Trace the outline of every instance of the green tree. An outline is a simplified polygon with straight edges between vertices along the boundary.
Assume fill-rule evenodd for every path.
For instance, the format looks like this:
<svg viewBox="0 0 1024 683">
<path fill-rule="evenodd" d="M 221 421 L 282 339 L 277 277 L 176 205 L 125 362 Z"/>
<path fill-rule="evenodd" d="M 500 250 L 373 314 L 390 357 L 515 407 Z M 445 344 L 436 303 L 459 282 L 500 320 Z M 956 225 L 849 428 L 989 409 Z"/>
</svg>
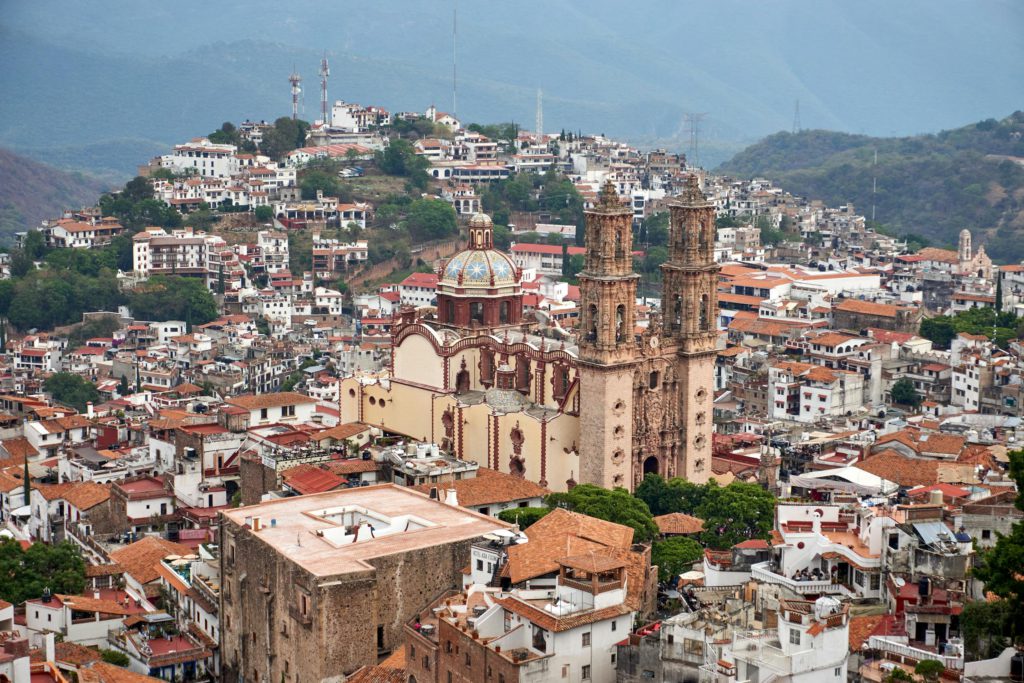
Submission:
<svg viewBox="0 0 1024 683">
<path fill-rule="evenodd" d="M 29 259 L 36 260 L 41 259 L 47 251 L 43 234 L 39 230 L 33 229 L 27 232 L 22 241 L 22 250 Z"/>
<path fill-rule="evenodd" d="M 456 234 L 457 230 L 456 217 L 453 207 L 445 201 L 427 198 L 421 198 L 413 201 L 409 207 L 406 219 L 406 226 L 413 239 L 417 241 L 426 241 L 438 239 Z"/>
<path fill-rule="evenodd" d="M 674 478 L 667 481 L 657 474 L 647 474 L 642 482 L 636 489 L 634 495 L 642 500 L 647 504 L 653 515 L 658 516 L 678 512 L 693 515 L 703 502 L 708 489 L 713 484 L 696 484 L 680 478 Z"/>
<path fill-rule="evenodd" d="M 634 542 L 644 542 L 652 540 L 658 533 L 658 529 L 646 504 L 641 500 L 632 496 L 623 488 L 609 490 L 590 484 L 579 484 L 569 492 L 549 494 L 546 502 L 551 507 L 564 507 L 572 511 L 634 528 Z"/>
<path fill-rule="evenodd" d="M 510 524 L 518 524 L 520 529 L 524 530 L 539 520 L 550 512 L 552 508 L 530 507 L 523 508 L 511 508 L 499 512 L 498 518 L 503 521 Z"/>
<path fill-rule="evenodd" d="M 918 662 L 915 668 L 915 673 L 923 677 L 926 682 L 931 683 L 935 683 L 945 671 L 945 667 L 940 661 L 931 659 L 925 659 Z"/>
<path fill-rule="evenodd" d="M 121 396 L 125 396 L 130 395 L 131 391 L 128 380 L 126 375 L 122 375 L 120 378 L 118 388 L 118 394 Z"/>
<path fill-rule="evenodd" d="M 679 536 L 653 542 L 651 563 L 657 565 L 660 581 L 666 581 L 686 571 L 703 556 L 703 548 L 698 542 L 690 538 Z"/>
<path fill-rule="evenodd" d="M 341 186 L 338 178 L 334 175 L 319 170 L 305 171 L 300 182 L 300 186 L 303 199 L 310 200 L 316 199 L 318 191 L 328 197 L 338 197 L 341 192 Z"/>
<path fill-rule="evenodd" d="M 1002 632 L 1014 645 L 1024 640 L 1024 573 L 1020 572 L 1024 564 L 1024 521 L 1018 521 L 1012 526 L 1009 534 L 999 536 L 995 546 L 980 554 L 979 561 L 974 570 L 975 577 L 985 583 L 985 590 L 995 593 L 1006 605 Z M 1024 450 L 1008 452 L 1010 477 L 1015 481 L 1017 490 L 1015 506 L 1024 511 Z"/>
<path fill-rule="evenodd" d="M 767 539 L 773 526 L 775 503 L 774 496 L 759 485 L 735 481 L 722 488 L 717 483 L 709 484 L 703 500 L 695 511 L 696 516 L 705 521 L 705 528 L 700 539 L 706 546 L 715 549 L 727 549 L 738 543 L 751 539 Z"/>
<path fill-rule="evenodd" d="M 309 129 L 309 123 L 301 120 L 293 120 L 289 117 L 281 117 L 276 119 L 272 127 L 264 133 L 260 151 L 274 159 L 279 159 L 289 152 L 305 145 L 306 134 Z"/>
<path fill-rule="evenodd" d="M 413 185 L 421 189 L 426 187 L 429 180 L 427 172 L 429 161 L 424 157 L 417 155 L 411 142 L 401 139 L 391 141 L 385 149 L 376 153 L 375 158 L 378 168 L 385 174 L 409 178 Z"/>
<path fill-rule="evenodd" d="M 938 317 L 926 318 L 921 321 L 919 333 L 921 337 L 931 340 L 936 349 L 949 350 L 952 340 L 957 334 L 952 320 L 946 316 L 936 316 Z"/>
<path fill-rule="evenodd" d="M 88 402 L 96 403 L 100 397 L 95 385 L 88 380 L 72 373 L 64 372 L 58 372 L 44 380 L 43 387 L 56 401 L 73 407 L 80 412 L 85 412 Z"/>
<path fill-rule="evenodd" d="M 262 223 L 266 223 L 272 221 L 273 217 L 273 209 L 269 206 L 263 205 L 255 208 L 254 215 L 256 220 Z"/>
<path fill-rule="evenodd" d="M 39 597 L 47 587 L 55 594 L 79 594 L 85 587 L 85 563 L 75 545 L 69 542 L 52 545 L 36 542 L 24 550 L 16 540 L 0 537 L 0 599 L 15 604 Z"/>
<path fill-rule="evenodd" d="M 218 309 L 216 301 L 202 280 L 175 276 L 154 276 L 128 293 L 128 304 L 135 318 L 154 321 L 182 320 L 194 324 L 204 324 L 218 318 Z"/>
<path fill-rule="evenodd" d="M 670 214 L 666 210 L 646 217 L 641 224 L 640 233 L 640 242 L 650 247 L 667 246 L 670 237 L 669 226 L 669 222 Z"/>
<path fill-rule="evenodd" d="M 124 653 L 116 650 L 106 649 L 101 649 L 100 653 L 102 661 L 117 666 L 127 668 L 130 663 L 129 657 Z"/>
<path fill-rule="evenodd" d="M 891 397 L 893 402 L 897 404 L 909 406 L 915 408 L 922 402 L 922 397 L 916 390 L 912 381 L 907 378 L 902 378 L 893 384 L 891 391 Z"/>
</svg>

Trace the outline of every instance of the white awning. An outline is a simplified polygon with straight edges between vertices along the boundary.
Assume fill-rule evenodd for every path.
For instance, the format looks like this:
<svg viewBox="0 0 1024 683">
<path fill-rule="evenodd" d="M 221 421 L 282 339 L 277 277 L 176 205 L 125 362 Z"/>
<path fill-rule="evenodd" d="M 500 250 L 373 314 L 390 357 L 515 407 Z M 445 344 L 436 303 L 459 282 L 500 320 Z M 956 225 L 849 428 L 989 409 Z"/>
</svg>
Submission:
<svg viewBox="0 0 1024 683">
<path fill-rule="evenodd" d="M 832 490 L 853 493 L 859 495 L 889 495 L 895 493 L 899 488 L 897 484 L 855 467 L 851 466 L 818 471 L 791 476 L 790 481 L 791 485 L 807 489 Z"/>
</svg>

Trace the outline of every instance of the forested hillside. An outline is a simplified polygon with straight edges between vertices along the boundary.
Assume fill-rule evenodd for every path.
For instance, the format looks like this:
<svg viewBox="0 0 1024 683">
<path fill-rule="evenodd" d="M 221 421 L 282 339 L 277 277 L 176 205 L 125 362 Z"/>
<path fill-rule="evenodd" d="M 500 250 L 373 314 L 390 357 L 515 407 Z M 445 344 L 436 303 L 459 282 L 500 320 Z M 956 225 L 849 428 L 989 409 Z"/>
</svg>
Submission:
<svg viewBox="0 0 1024 683">
<path fill-rule="evenodd" d="M 765 176 L 796 195 L 823 200 L 831 206 L 851 202 L 864 214 L 869 215 L 872 202 L 872 180 L 877 176 L 877 192 L 874 196 L 877 221 L 895 232 L 920 234 L 938 245 L 952 245 L 962 228 L 974 230 L 976 241 L 985 243 L 990 254 L 1002 262 L 1024 260 L 1024 112 L 1019 111 L 1002 120 L 990 120 L 933 135 L 893 138 L 880 138 L 816 130 L 771 135 L 737 155 L 717 170 L 740 177 Z"/>
<path fill-rule="evenodd" d="M 0 148 L 0 244 L 10 243 L 13 233 L 37 226 L 42 219 L 58 217 L 62 209 L 93 205 L 106 188 L 102 182 L 83 174 L 65 172 Z"/>
</svg>

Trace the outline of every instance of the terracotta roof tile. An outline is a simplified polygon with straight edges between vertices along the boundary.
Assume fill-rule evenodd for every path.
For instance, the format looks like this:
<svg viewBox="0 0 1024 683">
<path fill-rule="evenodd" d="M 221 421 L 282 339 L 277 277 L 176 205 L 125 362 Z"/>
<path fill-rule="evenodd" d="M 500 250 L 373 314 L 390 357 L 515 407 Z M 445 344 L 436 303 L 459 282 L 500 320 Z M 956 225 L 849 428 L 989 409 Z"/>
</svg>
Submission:
<svg viewBox="0 0 1024 683">
<path fill-rule="evenodd" d="M 345 483 L 343 479 L 334 473 L 309 463 L 302 463 L 282 471 L 282 479 L 284 484 L 300 494 L 320 493 L 332 490 Z"/>
<path fill-rule="evenodd" d="M 110 496 L 110 486 L 96 483 L 90 481 L 73 484 L 71 488 L 63 494 L 63 498 L 68 502 L 80 510 L 88 510 L 108 500 Z"/>
<path fill-rule="evenodd" d="M 110 552 L 110 559 L 124 568 L 125 572 L 132 575 L 140 584 L 146 584 L 159 578 L 156 566 L 165 557 L 172 554 L 185 555 L 192 553 L 192 549 L 187 546 L 156 537 L 147 537 L 125 547 Z"/>
<path fill-rule="evenodd" d="M 426 484 L 412 487 L 416 490 L 428 494 L 432 487 L 455 489 L 459 504 L 464 507 L 474 507 L 499 503 L 505 503 L 547 496 L 551 491 L 531 481 L 487 468 L 479 468 L 476 477 L 440 484 Z"/>
<path fill-rule="evenodd" d="M 589 610 L 559 618 L 541 609 L 513 597 L 494 600 L 505 609 L 528 619 L 533 623 L 548 631 L 559 632 L 565 631 L 582 626 L 629 614 L 633 611 L 624 604 L 615 605 L 597 610 Z"/>
<path fill-rule="evenodd" d="M 701 532 L 704 527 L 704 521 L 698 518 L 682 513 L 671 513 L 665 515 L 655 516 L 654 520 L 662 534 L 670 535 L 674 534 L 678 535 L 693 534 Z"/>
<path fill-rule="evenodd" d="M 360 668 L 346 678 L 345 679 L 346 683 L 405 683 L 405 668 L 394 668 L 382 665 L 368 665 Z"/>
<path fill-rule="evenodd" d="M 315 403 L 317 399 L 295 392 L 275 392 L 277 393 L 254 394 L 236 396 L 226 400 L 226 403 L 250 410 L 256 409 Z"/>
</svg>

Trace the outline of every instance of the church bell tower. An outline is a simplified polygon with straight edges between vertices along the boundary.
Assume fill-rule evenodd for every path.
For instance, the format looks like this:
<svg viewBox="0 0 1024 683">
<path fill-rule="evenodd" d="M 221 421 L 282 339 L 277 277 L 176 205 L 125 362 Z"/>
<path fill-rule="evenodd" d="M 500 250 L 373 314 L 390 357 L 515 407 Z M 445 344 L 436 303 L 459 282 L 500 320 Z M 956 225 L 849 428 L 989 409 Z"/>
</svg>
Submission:
<svg viewBox="0 0 1024 683">
<path fill-rule="evenodd" d="M 715 358 L 718 335 L 717 322 L 717 287 L 719 268 L 714 259 L 715 217 L 713 204 L 708 201 L 699 187 L 697 175 L 691 175 L 683 192 L 670 203 L 670 239 L 669 260 L 662 265 L 663 283 L 662 309 L 665 339 L 675 350 L 676 375 L 680 383 L 681 454 L 676 469 L 677 475 L 698 483 L 708 481 L 711 466 L 712 410 Z"/>
<path fill-rule="evenodd" d="M 633 434 L 632 385 L 637 356 L 635 333 L 635 306 L 638 275 L 633 272 L 632 251 L 632 210 L 620 201 L 613 185 L 609 181 L 601 190 L 597 206 L 586 213 L 586 249 L 584 270 L 580 272 L 581 309 L 579 330 L 580 422 L 580 482 L 596 484 L 605 487 L 630 486 L 631 453 Z"/>
</svg>

